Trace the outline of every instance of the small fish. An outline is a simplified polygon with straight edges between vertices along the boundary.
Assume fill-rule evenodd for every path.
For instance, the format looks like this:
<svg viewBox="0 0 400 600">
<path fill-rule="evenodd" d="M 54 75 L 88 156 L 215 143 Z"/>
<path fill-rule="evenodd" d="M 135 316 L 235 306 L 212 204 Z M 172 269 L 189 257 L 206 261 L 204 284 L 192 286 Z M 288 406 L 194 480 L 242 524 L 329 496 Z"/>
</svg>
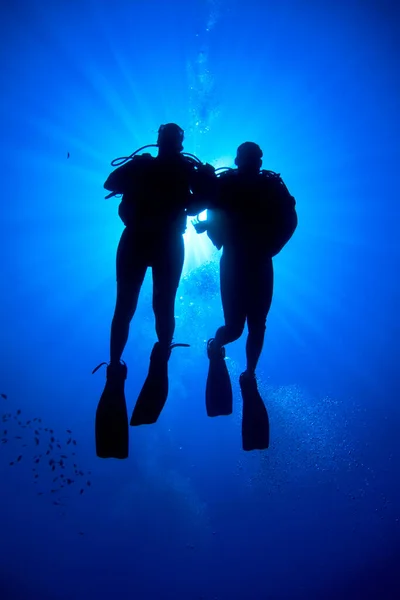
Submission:
<svg viewBox="0 0 400 600">
<path fill-rule="evenodd" d="M 89 486 L 91 486 L 91 482 L 89 481 L 87 481 L 87 486 L 91 487 Z"/>
<path fill-rule="evenodd" d="M 22 437 L 20 436 L 15 436 L 15 439 L 22 439 Z"/>
<path fill-rule="evenodd" d="M 69 159 L 70 155 L 69 151 L 68 153 L 67 151 L 67 159 Z"/>
<path fill-rule="evenodd" d="M 43 495 L 43 492 L 38 492 L 37 495 Z"/>
<path fill-rule="evenodd" d="M 21 409 L 18 409 L 16 413 L 18 415 L 22 414 L 21 413 Z"/>
<path fill-rule="evenodd" d="M 59 444 L 57 444 L 57 446 L 60 450 L 61 449 L 61 445 Z"/>
<path fill-rule="evenodd" d="M 81 489 L 80 491 L 80 495 L 82 495 L 84 493 L 84 489 Z"/>
<path fill-rule="evenodd" d="M 61 474 L 60 477 L 63 478 L 65 477 L 64 474 Z"/>
<path fill-rule="evenodd" d="M 82 536 L 84 535 L 84 532 L 79 532 L 79 535 Z"/>
<path fill-rule="evenodd" d="M 22 455 L 19 455 L 17 459 L 17 462 L 20 462 L 22 458 Z"/>
<path fill-rule="evenodd" d="M 49 461 L 49 465 L 55 464 L 53 463 L 55 462 L 54 459 L 50 459 Z"/>
<path fill-rule="evenodd" d="M 3 393 L 1 393 L 1 397 L 4 399 L 7 399 L 7 395 Z"/>
<path fill-rule="evenodd" d="M 70 434 L 73 432 L 69 429 L 67 429 L 66 432 Z"/>
<path fill-rule="evenodd" d="M 39 445 L 39 440 L 36 436 L 35 438 L 35 441 L 36 445 Z"/>
<path fill-rule="evenodd" d="M 37 435 L 39 435 L 39 431 L 37 430 L 36 430 L 33 432 Z"/>
<path fill-rule="evenodd" d="M 51 489 L 51 493 L 56 493 L 57 491 L 57 489 Z"/>
<path fill-rule="evenodd" d="M 25 424 L 30 424 L 31 422 L 31 420 L 29 420 L 25 422 L 27 423 Z"/>
<path fill-rule="evenodd" d="M 8 429 L 4 430 L 3 434 L 6 435 L 8 430 L 6 430 Z"/>
<path fill-rule="evenodd" d="M 54 432 L 54 430 L 50 429 L 49 428 L 49 431 L 52 435 Z"/>
<path fill-rule="evenodd" d="M 47 450 L 46 453 L 46 455 L 49 455 L 50 454 L 50 450 Z"/>
<path fill-rule="evenodd" d="M 55 441 L 55 439 L 53 435 L 50 440 L 53 444 Z"/>
<path fill-rule="evenodd" d="M 34 477 L 36 480 L 39 476 L 39 474 L 35 474 Z"/>
<path fill-rule="evenodd" d="M 52 467 L 52 471 L 54 472 L 56 467 L 55 466 L 54 464 Z"/>
<path fill-rule="evenodd" d="M 67 441 L 67 445 L 69 445 L 72 441 L 72 440 L 70 437 Z"/>
<path fill-rule="evenodd" d="M 75 482 L 71 479 L 67 478 L 66 481 L 68 485 L 70 485 Z"/>
<path fill-rule="evenodd" d="M 11 466 L 15 464 L 13 461 L 9 463 L 10 465 Z"/>
<path fill-rule="evenodd" d="M 67 455 L 61 455 L 61 458 L 66 459 L 68 458 Z"/>
<path fill-rule="evenodd" d="M 37 464 L 40 462 L 40 458 L 37 458 L 37 460 L 36 458 L 34 462 Z"/>
<path fill-rule="evenodd" d="M 77 445 L 77 444 L 76 440 L 73 440 L 73 445 Z"/>
</svg>

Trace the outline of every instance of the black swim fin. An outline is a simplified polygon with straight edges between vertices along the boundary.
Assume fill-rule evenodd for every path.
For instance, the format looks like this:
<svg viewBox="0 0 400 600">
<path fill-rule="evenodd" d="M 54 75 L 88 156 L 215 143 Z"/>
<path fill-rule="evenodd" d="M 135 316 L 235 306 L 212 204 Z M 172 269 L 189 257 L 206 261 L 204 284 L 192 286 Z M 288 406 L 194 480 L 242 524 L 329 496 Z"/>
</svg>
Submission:
<svg viewBox="0 0 400 600">
<path fill-rule="evenodd" d="M 213 348 L 213 338 L 208 341 L 207 348 L 207 353 L 209 360 L 209 367 L 206 385 L 206 408 L 208 417 L 225 416 L 232 414 L 233 408 L 233 396 L 230 378 L 225 359 L 225 348 L 223 347 L 217 350 Z"/>
<path fill-rule="evenodd" d="M 135 426 L 146 424 L 152 424 L 157 421 L 163 409 L 167 399 L 169 387 L 168 372 L 168 362 L 173 348 L 178 346 L 189 347 L 189 344 L 173 344 L 165 350 L 157 341 L 151 352 L 149 369 L 147 377 L 142 388 L 131 416 L 130 425 Z"/>
<path fill-rule="evenodd" d="M 259 450 L 263 450 L 269 448 L 269 443 L 270 431 L 268 414 L 266 408 L 257 388 L 257 382 L 255 376 L 245 372 L 241 374 L 239 381 L 243 400 L 242 423 L 242 446 L 244 451 Z"/>
<path fill-rule="evenodd" d="M 111 365 L 107 366 L 107 378 L 105 387 L 97 407 L 95 425 L 96 455 L 101 458 L 114 458 L 123 459 L 128 458 L 129 448 L 129 429 L 124 387 L 127 374 L 127 368 L 124 362 L 117 365 Z M 101 363 L 93 372 L 94 374 L 105 363 Z"/>
</svg>

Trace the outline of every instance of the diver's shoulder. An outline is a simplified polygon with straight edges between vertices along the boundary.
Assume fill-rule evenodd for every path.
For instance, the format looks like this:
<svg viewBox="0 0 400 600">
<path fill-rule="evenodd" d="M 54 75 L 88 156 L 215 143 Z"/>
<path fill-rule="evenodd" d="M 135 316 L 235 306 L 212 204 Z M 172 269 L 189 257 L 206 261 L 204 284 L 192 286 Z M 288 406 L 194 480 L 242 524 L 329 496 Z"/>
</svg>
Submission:
<svg viewBox="0 0 400 600">
<path fill-rule="evenodd" d="M 219 173 L 218 174 L 218 179 L 222 182 L 227 182 L 236 180 L 238 175 L 238 169 L 231 168 L 229 167 Z"/>
<path fill-rule="evenodd" d="M 272 170 L 262 169 L 264 170 L 260 170 L 260 176 L 262 179 L 273 180 L 279 180 L 282 178 L 281 177 L 280 173 L 278 173 Z"/>
<path fill-rule="evenodd" d="M 144 153 L 142 154 L 138 154 L 132 157 L 127 164 L 128 166 L 128 170 L 133 173 L 139 173 L 147 169 L 150 165 L 154 164 L 155 158 L 149 153 Z"/>
<path fill-rule="evenodd" d="M 138 154 L 136 155 L 131 159 L 134 164 L 146 163 L 150 163 L 155 161 L 156 157 L 153 156 L 149 153 L 141 153 L 143 154 Z"/>
</svg>

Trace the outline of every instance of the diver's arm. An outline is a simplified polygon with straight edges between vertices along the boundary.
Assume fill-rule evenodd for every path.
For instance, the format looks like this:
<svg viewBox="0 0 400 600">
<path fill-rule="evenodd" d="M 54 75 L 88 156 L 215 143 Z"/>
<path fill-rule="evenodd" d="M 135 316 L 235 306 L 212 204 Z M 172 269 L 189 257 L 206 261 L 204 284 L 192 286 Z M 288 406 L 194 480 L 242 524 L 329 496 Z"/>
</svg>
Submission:
<svg viewBox="0 0 400 600">
<path fill-rule="evenodd" d="M 197 218 L 191 221 L 196 231 L 196 233 L 200 234 L 206 232 L 208 228 L 209 225 L 208 220 L 204 220 L 200 221 L 197 215 Z"/>
<path fill-rule="evenodd" d="M 208 209 L 208 219 L 200 221 L 191 221 L 196 230 L 196 232 L 200 234 L 206 232 L 208 237 L 217 249 L 220 250 L 223 245 L 226 231 L 226 222 L 223 213 L 220 211 L 212 209 Z"/>
<path fill-rule="evenodd" d="M 192 217 L 196 216 L 208 208 L 209 208 L 209 204 L 204 200 L 200 198 L 200 199 L 195 200 L 191 200 L 186 209 L 187 215 Z"/>
<path fill-rule="evenodd" d="M 116 169 L 111 173 L 107 179 L 104 184 L 104 188 L 108 190 L 119 194 L 123 194 L 126 190 L 129 178 L 132 172 L 132 161 L 129 161 Z"/>
<path fill-rule="evenodd" d="M 190 216 L 194 216 L 213 206 L 215 198 L 217 194 L 217 178 L 215 174 L 215 168 L 208 164 L 198 166 L 197 169 L 192 171 L 190 179 L 190 186 L 192 193 L 187 208 L 187 214 Z"/>
</svg>

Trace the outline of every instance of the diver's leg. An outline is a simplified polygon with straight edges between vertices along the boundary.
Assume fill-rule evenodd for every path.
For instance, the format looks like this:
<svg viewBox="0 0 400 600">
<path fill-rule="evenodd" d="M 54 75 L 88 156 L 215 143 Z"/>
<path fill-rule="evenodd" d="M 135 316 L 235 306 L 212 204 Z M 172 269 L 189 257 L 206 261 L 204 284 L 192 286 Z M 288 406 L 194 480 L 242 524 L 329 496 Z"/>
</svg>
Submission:
<svg viewBox="0 0 400 600">
<path fill-rule="evenodd" d="M 155 318 L 156 333 L 161 347 L 168 351 L 171 344 L 175 328 L 175 299 L 182 272 L 184 260 L 184 243 L 182 234 L 170 239 L 164 244 L 160 244 L 153 262 L 153 307 Z"/>
<path fill-rule="evenodd" d="M 117 294 L 116 305 L 111 327 L 110 346 L 110 363 L 107 367 L 106 383 L 97 407 L 95 425 L 96 452 L 99 457 L 124 459 L 128 457 L 129 451 L 129 426 L 125 395 L 125 381 L 127 377 L 127 365 L 120 360 L 128 338 L 130 322 L 136 309 L 139 293 L 146 271 L 145 248 L 133 238 L 130 232 L 125 229 L 121 237 L 117 253 Z"/>
<path fill-rule="evenodd" d="M 169 388 L 168 369 L 168 362 L 171 352 L 171 344 L 175 326 L 174 308 L 175 304 L 175 298 L 183 266 L 184 254 L 184 244 L 182 235 L 177 238 L 156 241 L 152 244 L 151 255 L 151 262 L 153 274 L 153 308 L 155 317 L 158 340 L 154 345 L 150 357 L 150 362 L 148 374 L 138 398 L 132 414 L 130 424 L 136 426 L 155 423 L 159 417 L 167 400 Z"/>
<path fill-rule="evenodd" d="M 247 374 L 254 375 L 263 348 L 266 326 L 266 319 L 271 306 L 273 293 L 273 266 L 272 259 L 268 258 L 261 265 L 249 264 L 249 276 L 250 274 L 248 289 L 249 290 L 247 320 L 248 328 L 248 335 L 246 344 Z"/>
<path fill-rule="evenodd" d="M 110 365 L 119 364 L 125 347 L 128 340 L 130 323 L 136 310 L 140 291 L 146 273 L 147 267 L 143 252 L 143 248 L 133 238 L 129 232 L 125 229 L 121 237 L 117 253 L 117 295 L 114 315 L 112 320 L 110 342 Z"/>
<path fill-rule="evenodd" d="M 220 280 L 221 298 L 223 309 L 225 324 L 217 330 L 214 340 L 213 345 L 215 349 L 219 348 L 240 338 L 243 332 L 246 320 L 246 295 L 245 282 L 243 276 L 243 271 L 240 260 L 237 260 L 234 254 L 228 251 L 224 250 L 220 263 Z"/>
</svg>

